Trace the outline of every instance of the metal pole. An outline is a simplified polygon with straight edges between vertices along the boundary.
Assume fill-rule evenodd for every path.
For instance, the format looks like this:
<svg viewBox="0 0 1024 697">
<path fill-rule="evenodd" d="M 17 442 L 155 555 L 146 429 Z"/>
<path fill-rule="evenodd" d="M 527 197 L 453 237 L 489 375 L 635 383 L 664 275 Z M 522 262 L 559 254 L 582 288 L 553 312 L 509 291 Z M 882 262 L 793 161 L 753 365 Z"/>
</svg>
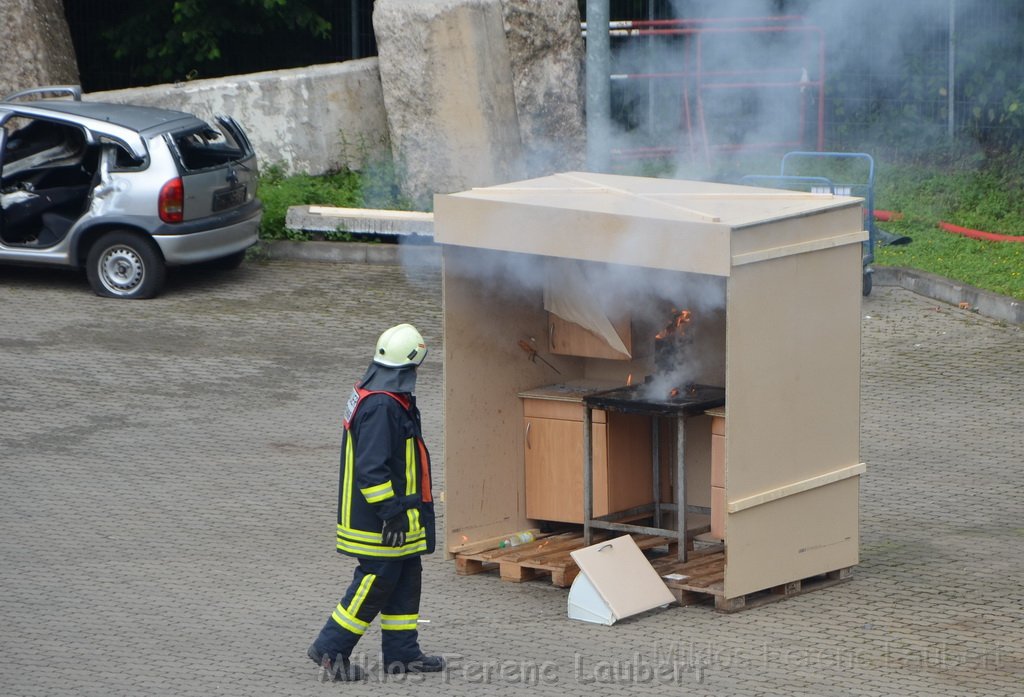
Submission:
<svg viewBox="0 0 1024 697">
<path fill-rule="evenodd" d="M 585 405 L 583 424 L 583 510 L 584 546 L 590 546 L 592 539 L 591 521 L 593 517 L 593 464 L 592 441 L 592 408 Z"/>
<path fill-rule="evenodd" d="M 652 451 L 652 490 L 654 501 L 654 527 L 660 528 L 662 524 L 661 487 L 660 482 L 660 438 L 659 417 L 655 415 L 651 417 L 652 421 L 651 433 Z"/>
<path fill-rule="evenodd" d="M 955 111 L 955 79 L 956 57 L 955 51 L 956 17 L 956 0 L 949 0 L 948 19 L 949 30 L 948 47 L 948 88 L 947 99 L 948 121 L 948 136 L 951 142 L 955 137 L 955 128 L 956 124 Z"/>
<path fill-rule="evenodd" d="M 648 137 L 653 138 L 655 125 L 655 94 L 654 87 L 655 83 L 652 79 L 648 79 Z M 655 73 L 656 63 L 655 55 L 656 49 L 656 39 L 654 35 L 648 37 L 647 48 L 647 52 L 648 72 Z M 654 13 L 654 4 L 652 0 L 647 2 L 648 8 L 648 20 L 653 22 L 655 18 Z"/>
<path fill-rule="evenodd" d="M 362 57 L 359 45 L 359 0 L 350 0 L 350 27 L 351 59 L 357 59 Z"/>
<path fill-rule="evenodd" d="M 677 434 L 676 453 L 677 459 L 676 480 L 676 498 L 678 541 L 678 560 L 687 561 L 686 540 L 686 499 L 685 476 L 685 415 L 680 415 L 677 420 Z"/>
<path fill-rule="evenodd" d="M 587 30 L 586 47 L 586 103 L 587 125 L 587 166 L 590 171 L 599 172 L 607 171 L 610 155 L 610 46 L 609 23 L 610 19 L 609 0 L 587 0 L 586 9 Z"/>
</svg>

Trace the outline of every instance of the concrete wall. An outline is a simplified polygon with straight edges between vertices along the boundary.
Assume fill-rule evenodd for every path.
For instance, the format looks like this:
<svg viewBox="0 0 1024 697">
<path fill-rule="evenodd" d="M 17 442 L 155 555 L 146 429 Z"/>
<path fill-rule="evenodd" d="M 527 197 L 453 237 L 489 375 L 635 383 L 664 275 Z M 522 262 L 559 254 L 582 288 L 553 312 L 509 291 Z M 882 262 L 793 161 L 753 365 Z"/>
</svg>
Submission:
<svg viewBox="0 0 1024 697">
<path fill-rule="evenodd" d="M 86 100 L 141 104 L 188 111 L 207 119 L 216 114 L 230 114 L 245 128 L 257 152 L 261 167 L 278 162 L 292 172 L 322 173 L 344 166 L 357 171 L 391 154 L 377 58 L 359 60 L 301 68 L 87 94 Z"/>
</svg>

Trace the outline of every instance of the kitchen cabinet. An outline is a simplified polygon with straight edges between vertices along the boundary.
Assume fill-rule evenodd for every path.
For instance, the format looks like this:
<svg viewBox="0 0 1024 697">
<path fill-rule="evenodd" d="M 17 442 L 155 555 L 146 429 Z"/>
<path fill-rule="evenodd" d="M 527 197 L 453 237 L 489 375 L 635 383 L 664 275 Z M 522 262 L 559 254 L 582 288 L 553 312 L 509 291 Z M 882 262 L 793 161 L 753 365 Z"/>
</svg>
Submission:
<svg viewBox="0 0 1024 697">
<path fill-rule="evenodd" d="M 526 516 L 531 520 L 583 523 L 583 395 L 592 390 L 585 387 L 551 386 L 521 393 L 524 419 L 525 486 Z M 593 414 L 592 442 L 594 465 L 594 514 L 598 516 L 625 510 L 651 502 L 652 478 L 650 433 L 651 423 L 648 417 L 595 410 Z"/>
<path fill-rule="evenodd" d="M 552 313 L 548 313 L 548 340 L 550 352 L 554 354 L 617 360 L 628 360 L 631 356 L 616 351 L 602 338 L 578 324 L 564 319 Z M 633 348 L 630 316 L 627 315 L 609 320 L 614 330 L 628 351 L 632 352 Z"/>
<path fill-rule="evenodd" d="M 726 426 L 725 409 L 721 408 L 707 411 L 708 415 L 712 417 L 711 426 L 711 527 L 710 534 L 717 539 L 725 539 L 726 500 L 725 491 L 725 430 Z"/>
</svg>

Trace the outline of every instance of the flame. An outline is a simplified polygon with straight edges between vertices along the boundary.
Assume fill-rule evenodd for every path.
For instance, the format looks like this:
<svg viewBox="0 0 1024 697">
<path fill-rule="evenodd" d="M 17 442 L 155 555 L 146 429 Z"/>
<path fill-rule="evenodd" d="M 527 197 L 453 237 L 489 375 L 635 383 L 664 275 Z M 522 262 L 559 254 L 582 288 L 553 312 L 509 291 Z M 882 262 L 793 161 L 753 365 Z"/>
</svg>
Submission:
<svg viewBox="0 0 1024 697">
<path fill-rule="evenodd" d="M 631 386 L 633 377 L 631 372 L 627 377 L 626 382 L 626 386 Z"/>
<path fill-rule="evenodd" d="M 669 398 L 674 398 L 678 396 L 680 392 L 678 388 L 672 388 L 669 393 Z"/>
<path fill-rule="evenodd" d="M 692 313 L 687 309 L 679 310 L 673 307 L 672 312 L 672 318 L 668 325 L 661 331 L 657 333 L 655 338 L 661 340 L 673 334 L 681 335 L 685 334 L 685 325 L 690 322 Z"/>
</svg>

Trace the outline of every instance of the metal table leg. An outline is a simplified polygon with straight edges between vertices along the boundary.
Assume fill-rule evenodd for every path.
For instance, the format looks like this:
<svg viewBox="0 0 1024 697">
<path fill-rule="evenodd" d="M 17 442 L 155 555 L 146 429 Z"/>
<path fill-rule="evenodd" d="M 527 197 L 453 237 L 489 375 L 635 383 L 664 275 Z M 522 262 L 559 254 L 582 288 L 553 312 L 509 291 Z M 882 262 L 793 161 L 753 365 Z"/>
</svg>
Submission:
<svg viewBox="0 0 1024 697">
<path fill-rule="evenodd" d="M 661 489 L 660 482 L 660 432 L 659 417 L 655 415 L 651 417 L 652 469 L 653 484 L 652 488 L 654 507 L 654 527 L 658 528 L 662 527 Z"/>
<path fill-rule="evenodd" d="M 592 408 L 585 405 L 583 423 L 583 517 L 584 535 L 583 540 L 585 546 L 591 546 L 592 540 L 591 521 L 593 517 L 593 463 L 592 440 Z"/>
<path fill-rule="evenodd" d="M 686 419 L 685 415 L 680 415 L 677 420 L 676 429 L 676 453 L 677 457 L 676 476 L 676 500 L 678 539 L 678 559 L 683 561 L 687 560 L 686 541 L 686 518 L 685 455 L 685 427 Z"/>
</svg>

